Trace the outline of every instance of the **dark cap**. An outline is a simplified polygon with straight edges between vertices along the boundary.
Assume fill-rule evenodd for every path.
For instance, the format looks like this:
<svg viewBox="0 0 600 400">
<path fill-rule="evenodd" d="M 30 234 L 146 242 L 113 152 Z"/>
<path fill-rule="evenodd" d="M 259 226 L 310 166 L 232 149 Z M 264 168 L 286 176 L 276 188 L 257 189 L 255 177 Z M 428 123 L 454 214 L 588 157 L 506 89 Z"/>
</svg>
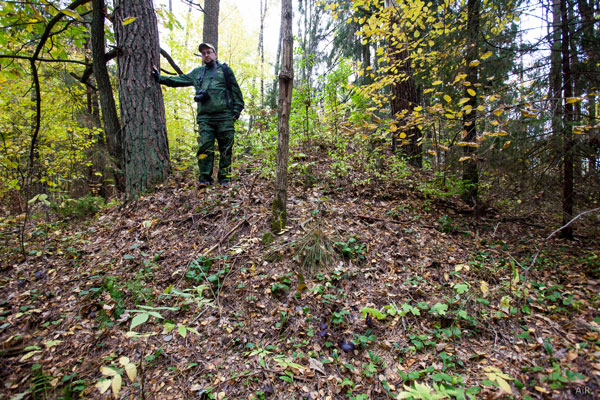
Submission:
<svg viewBox="0 0 600 400">
<path fill-rule="evenodd" d="M 201 43 L 198 48 L 199 52 L 202 52 L 203 49 L 205 49 L 209 48 L 213 50 L 216 54 L 216 50 L 215 48 L 212 44 L 206 43 Z"/>
</svg>

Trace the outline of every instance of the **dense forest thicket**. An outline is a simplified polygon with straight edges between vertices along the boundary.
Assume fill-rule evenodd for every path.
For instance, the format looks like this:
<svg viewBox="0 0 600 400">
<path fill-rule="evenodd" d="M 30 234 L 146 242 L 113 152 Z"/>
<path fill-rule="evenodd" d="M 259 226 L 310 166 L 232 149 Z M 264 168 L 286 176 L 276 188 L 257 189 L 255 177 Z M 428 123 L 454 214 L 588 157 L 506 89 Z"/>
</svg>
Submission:
<svg viewBox="0 0 600 400">
<path fill-rule="evenodd" d="M 246 27 L 234 1 L 171 1 L 37 0 L 3 2 L 0 6 L 0 378 L 0 398 L 274 398 L 287 399 L 596 398 L 600 393 L 600 243 L 600 2 L 596 0 L 429 0 L 282 1 L 281 22 L 275 0 L 256 0 L 261 20 L 256 32 Z M 151 79 L 152 66 L 160 66 L 163 75 L 187 73 L 200 64 L 196 49 L 202 40 L 218 45 L 219 60 L 232 67 L 247 105 L 236 127 L 232 186 L 198 189 L 196 108 L 193 89 L 163 88 Z M 280 25 L 282 33 L 274 55 L 265 45 L 265 25 Z M 284 204 L 275 222 L 273 201 Z"/>
</svg>

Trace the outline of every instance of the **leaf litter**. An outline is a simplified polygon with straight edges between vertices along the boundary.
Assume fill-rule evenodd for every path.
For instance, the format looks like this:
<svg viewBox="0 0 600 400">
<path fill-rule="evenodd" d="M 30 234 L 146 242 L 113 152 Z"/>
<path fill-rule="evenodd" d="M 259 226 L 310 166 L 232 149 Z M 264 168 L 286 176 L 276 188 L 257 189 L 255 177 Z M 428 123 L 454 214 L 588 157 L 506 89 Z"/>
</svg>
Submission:
<svg viewBox="0 0 600 400">
<path fill-rule="evenodd" d="M 290 177 L 288 226 L 280 236 L 270 234 L 271 183 L 258 173 L 245 176 L 228 188 L 211 187 L 199 192 L 182 172 L 162 187 L 132 203 L 105 208 L 94 219 L 37 227 L 44 234 L 27 238 L 36 253 L 24 260 L 9 255 L 1 271 L 0 328 L 0 379 L 7 399 L 31 394 L 43 398 L 135 398 L 176 399 L 184 398 L 373 399 L 400 398 L 595 398 L 600 392 L 600 327 L 597 237 L 582 237 L 573 242 L 542 241 L 549 229 L 542 215 L 509 215 L 491 211 L 476 219 L 459 200 L 430 197 L 413 188 L 422 176 L 367 182 L 361 175 L 340 182 L 324 178 L 319 185 L 309 186 L 299 177 Z M 540 247 L 544 249 L 533 268 L 530 261 Z"/>
</svg>

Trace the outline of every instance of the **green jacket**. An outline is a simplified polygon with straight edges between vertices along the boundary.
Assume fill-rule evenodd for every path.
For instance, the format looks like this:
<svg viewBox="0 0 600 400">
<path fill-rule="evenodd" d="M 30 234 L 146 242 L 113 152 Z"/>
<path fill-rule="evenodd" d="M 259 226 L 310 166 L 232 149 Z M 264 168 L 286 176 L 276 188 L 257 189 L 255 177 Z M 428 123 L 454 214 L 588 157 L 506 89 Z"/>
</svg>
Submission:
<svg viewBox="0 0 600 400">
<path fill-rule="evenodd" d="M 209 117 L 212 115 L 230 112 L 234 115 L 239 115 L 242 111 L 244 107 L 244 103 L 242 93 L 231 68 L 217 62 L 214 76 L 212 76 L 212 69 L 207 69 L 202 79 L 202 77 L 205 66 L 196 68 L 187 74 L 171 77 L 161 75 L 159 78 L 159 83 L 171 87 L 177 87 L 194 86 L 196 93 L 200 88 L 207 90 L 210 98 L 204 103 L 197 102 L 197 121 L 199 122 L 202 117 Z M 223 68 L 227 68 L 229 73 L 229 79 L 231 86 L 231 93 L 228 93 L 226 81 Z"/>
</svg>

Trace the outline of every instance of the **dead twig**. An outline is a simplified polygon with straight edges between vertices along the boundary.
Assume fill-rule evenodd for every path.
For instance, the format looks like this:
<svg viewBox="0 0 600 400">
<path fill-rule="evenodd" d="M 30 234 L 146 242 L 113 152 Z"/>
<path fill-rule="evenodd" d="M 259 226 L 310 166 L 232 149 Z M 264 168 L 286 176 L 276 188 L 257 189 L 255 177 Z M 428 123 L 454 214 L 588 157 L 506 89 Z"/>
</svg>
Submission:
<svg viewBox="0 0 600 400">
<path fill-rule="evenodd" d="M 248 220 L 244 218 L 235 226 L 222 238 L 214 245 L 203 253 L 203 255 L 207 255 L 209 254 L 217 248 L 226 240 L 230 237 L 231 233 L 232 234 L 243 225 L 243 224 L 248 222 Z"/>
<path fill-rule="evenodd" d="M 598 208 L 593 209 L 585 211 L 584 211 L 580 213 L 569 221 L 568 223 L 564 225 L 552 232 L 549 236 L 545 238 L 542 242 L 543 243 L 547 241 L 556 234 L 573 223 L 574 222 L 581 217 L 588 214 L 596 212 L 600 212 L 600 207 Z M 535 255 L 529 268 L 529 269 L 533 268 L 541 251 L 543 247 L 544 246 L 541 246 Z"/>
</svg>

